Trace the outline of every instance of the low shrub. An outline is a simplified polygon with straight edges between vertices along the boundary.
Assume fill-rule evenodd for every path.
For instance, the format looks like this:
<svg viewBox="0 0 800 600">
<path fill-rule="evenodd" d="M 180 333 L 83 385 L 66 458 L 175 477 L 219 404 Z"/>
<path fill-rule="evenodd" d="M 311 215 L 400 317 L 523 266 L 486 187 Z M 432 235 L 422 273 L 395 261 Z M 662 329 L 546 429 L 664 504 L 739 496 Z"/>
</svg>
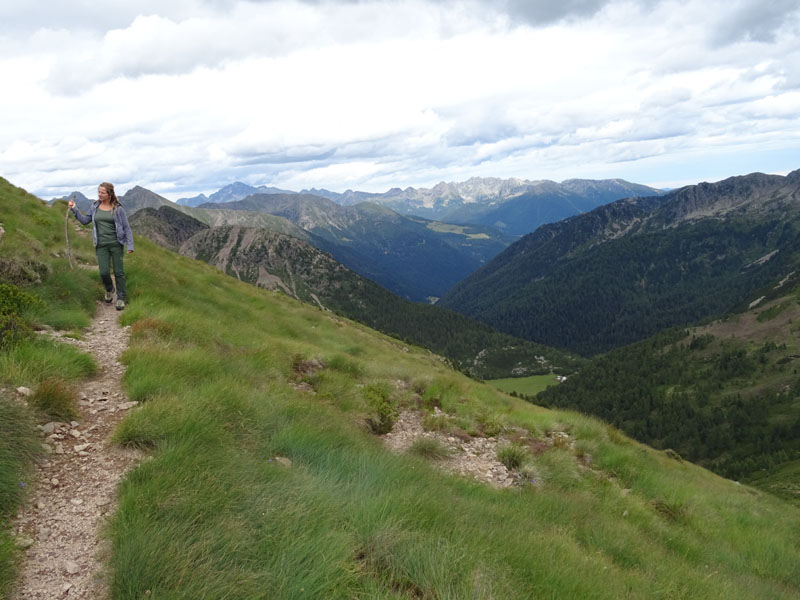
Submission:
<svg viewBox="0 0 800 600">
<path fill-rule="evenodd" d="M 485 437 L 495 437 L 500 434 L 505 430 L 505 424 L 501 416 L 496 414 L 482 413 L 476 417 L 478 435 Z"/>
<path fill-rule="evenodd" d="M 370 408 L 372 413 L 367 419 L 367 423 L 372 431 L 379 435 L 385 434 L 390 432 L 398 416 L 398 412 L 396 407 L 391 400 L 391 394 L 392 390 L 388 384 L 383 382 L 368 384 L 362 389 L 362 393 Z"/>
<path fill-rule="evenodd" d="M 31 329 L 23 315 L 25 311 L 35 307 L 39 307 L 42 303 L 39 298 L 22 290 L 14 284 L 0 283 L 0 348 L 4 348 L 14 344 L 31 335 Z"/>
</svg>

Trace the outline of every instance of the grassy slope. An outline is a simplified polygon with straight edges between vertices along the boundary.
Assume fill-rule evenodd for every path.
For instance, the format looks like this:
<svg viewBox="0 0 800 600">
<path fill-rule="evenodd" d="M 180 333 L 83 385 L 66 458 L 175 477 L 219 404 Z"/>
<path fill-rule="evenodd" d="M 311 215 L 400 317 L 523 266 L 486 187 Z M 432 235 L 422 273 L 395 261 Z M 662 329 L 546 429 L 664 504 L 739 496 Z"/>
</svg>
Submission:
<svg viewBox="0 0 800 600">
<path fill-rule="evenodd" d="M 25 315 L 31 324 L 72 330 L 89 324 L 89 312 L 100 295 L 100 287 L 85 270 L 69 271 L 65 254 L 64 214 L 67 206 L 63 201 L 50 208 L 0 178 L 0 213 L 5 234 L 0 245 L 0 283 L 12 283 L 41 297 L 45 302 L 41 308 Z M 30 489 L 33 461 L 41 451 L 39 435 L 35 428 L 36 421 L 46 420 L 13 397 L 13 387 L 25 386 L 35 389 L 44 378 L 70 383 L 90 375 L 96 367 L 90 357 L 70 347 L 58 346 L 50 341 L 30 338 L 8 348 L 0 347 L 0 599 L 4 597 L 15 575 L 16 562 L 20 554 L 10 534 L 10 520 Z M 82 238 L 72 227 L 70 231 L 74 261 L 88 261 L 94 255 L 84 233 Z"/>
<path fill-rule="evenodd" d="M 143 401 L 118 430 L 117 441 L 149 448 L 153 456 L 130 474 L 121 489 L 120 507 L 110 526 L 114 598 L 206 598 L 529 598 L 533 597 L 628 598 L 793 598 L 800 592 L 800 511 L 782 501 L 648 449 L 595 420 L 572 413 L 542 410 L 450 371 L 428 353 L 409 349 L 364 327 L 223 276 L 210 267 L 173 254 L 137 238 L 137 253 L 126 263 L 131 302 L 122 319 L 134 329 L 124 382 L 131 399 Z M 466 430 L 490 419 L 523 428 L 536 437 L 555 430 L 566 431 L 577 441 L 536 455 L 534 483 L 499 492 L 474 482 L 442 474 L 420 458 L 390 455 L 361 423 L 376 410 L 369 402 L 382 388 L 392 403 L 431 410 L 434 404 L 455 415 Z M 316 371 L 299 368 L 313 357 L 326 365 Z M 0 206 L 5 214 L 8 187 L 0 187 Z M 99 294 L 99 284 L 86 281 L 86 287 Z M 292 459 L 288 468 L 274 458 L 279 456 Z"/>
</svg>

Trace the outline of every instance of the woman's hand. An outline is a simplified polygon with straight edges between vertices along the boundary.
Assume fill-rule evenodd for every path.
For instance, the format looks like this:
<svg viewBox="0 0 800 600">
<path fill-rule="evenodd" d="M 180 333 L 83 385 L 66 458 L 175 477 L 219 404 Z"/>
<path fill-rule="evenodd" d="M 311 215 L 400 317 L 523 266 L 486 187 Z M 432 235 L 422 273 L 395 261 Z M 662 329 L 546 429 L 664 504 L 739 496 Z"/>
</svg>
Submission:
<svg viewBox="0 0 800 600">
<path fill-rule="evenodd" d="M 68 202 L 68 207 L 70 208 L 74 208 L 75 204 L 74 200 L 70 199 Z"/>
</svg>

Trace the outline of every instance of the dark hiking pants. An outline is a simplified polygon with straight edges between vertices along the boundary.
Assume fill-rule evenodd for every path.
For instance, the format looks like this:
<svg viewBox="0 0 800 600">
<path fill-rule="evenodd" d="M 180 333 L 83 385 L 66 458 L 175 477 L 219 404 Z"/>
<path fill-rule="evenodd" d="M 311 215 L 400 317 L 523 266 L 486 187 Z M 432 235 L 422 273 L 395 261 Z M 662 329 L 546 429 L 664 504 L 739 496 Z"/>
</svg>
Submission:
<svg viewBox="0 0 800 600">
<path fill-rule="evenodd" d="M 96 249 L 100 276 L 106 291 L 113 292 L 115 280 L 116 284 L 117 299 L 127 300 L 125 276 L 123 268 L 123 259 L 124 247 L 120 244 L 116 243 L 114 244 L 98 246 Z M 111 277 L 111 268 L 113 264 L 114 281 L 113 282 Z"/>
</svg>

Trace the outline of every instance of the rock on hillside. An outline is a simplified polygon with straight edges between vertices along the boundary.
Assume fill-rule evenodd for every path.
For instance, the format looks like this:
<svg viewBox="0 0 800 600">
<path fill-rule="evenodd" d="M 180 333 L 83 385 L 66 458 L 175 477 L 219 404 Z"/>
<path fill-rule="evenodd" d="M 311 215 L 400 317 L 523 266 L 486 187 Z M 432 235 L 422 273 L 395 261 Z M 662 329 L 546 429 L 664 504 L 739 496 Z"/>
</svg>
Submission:
<svg viewBox="0 0 800 600">
<path fill-rule="evenodd" d="M 239 279 L 272 290 L 279 290 L 293 297 L 325 308 L 315 291 L 323 295 L 330 286 L 336 287 L 342 277 L 355 275 L 337 261 L 301 240 L 273 231 L 234 226 L 222 226 L 198 232 L 180 246 L 179 251 L 183 255 L 202 260 Z"/>
<path fill-rule="evenodd" d="M 175 206 L 175 204 L 167 199 L 149 190 L 137 185 L 126 192 L 123 196 L 119 197 L 129 216 L 141 209 L 147 207 L 158 208 L 162 206 Z"/>
<path fill-rule="evenodd" d="M 80 192 L 75 191 L 60 198 L 54 198 L 48 203 L 52 204 L 59 200 L 69 201 L 70 199 L 74 200 L 79 211 L 87 213 L 93 201 Z"/>
<path fill-rule="evenodd" d="M 157 209 L 150 207 L 144 208 L 134 213 L 130 218 L 131 228 L 138 234 L 143 235 L 160 245 L 175 251 L 188 239 L 198 232 L 210 228 L 206 224 L 169 206 L 162 206 Z"/>
</svg>

